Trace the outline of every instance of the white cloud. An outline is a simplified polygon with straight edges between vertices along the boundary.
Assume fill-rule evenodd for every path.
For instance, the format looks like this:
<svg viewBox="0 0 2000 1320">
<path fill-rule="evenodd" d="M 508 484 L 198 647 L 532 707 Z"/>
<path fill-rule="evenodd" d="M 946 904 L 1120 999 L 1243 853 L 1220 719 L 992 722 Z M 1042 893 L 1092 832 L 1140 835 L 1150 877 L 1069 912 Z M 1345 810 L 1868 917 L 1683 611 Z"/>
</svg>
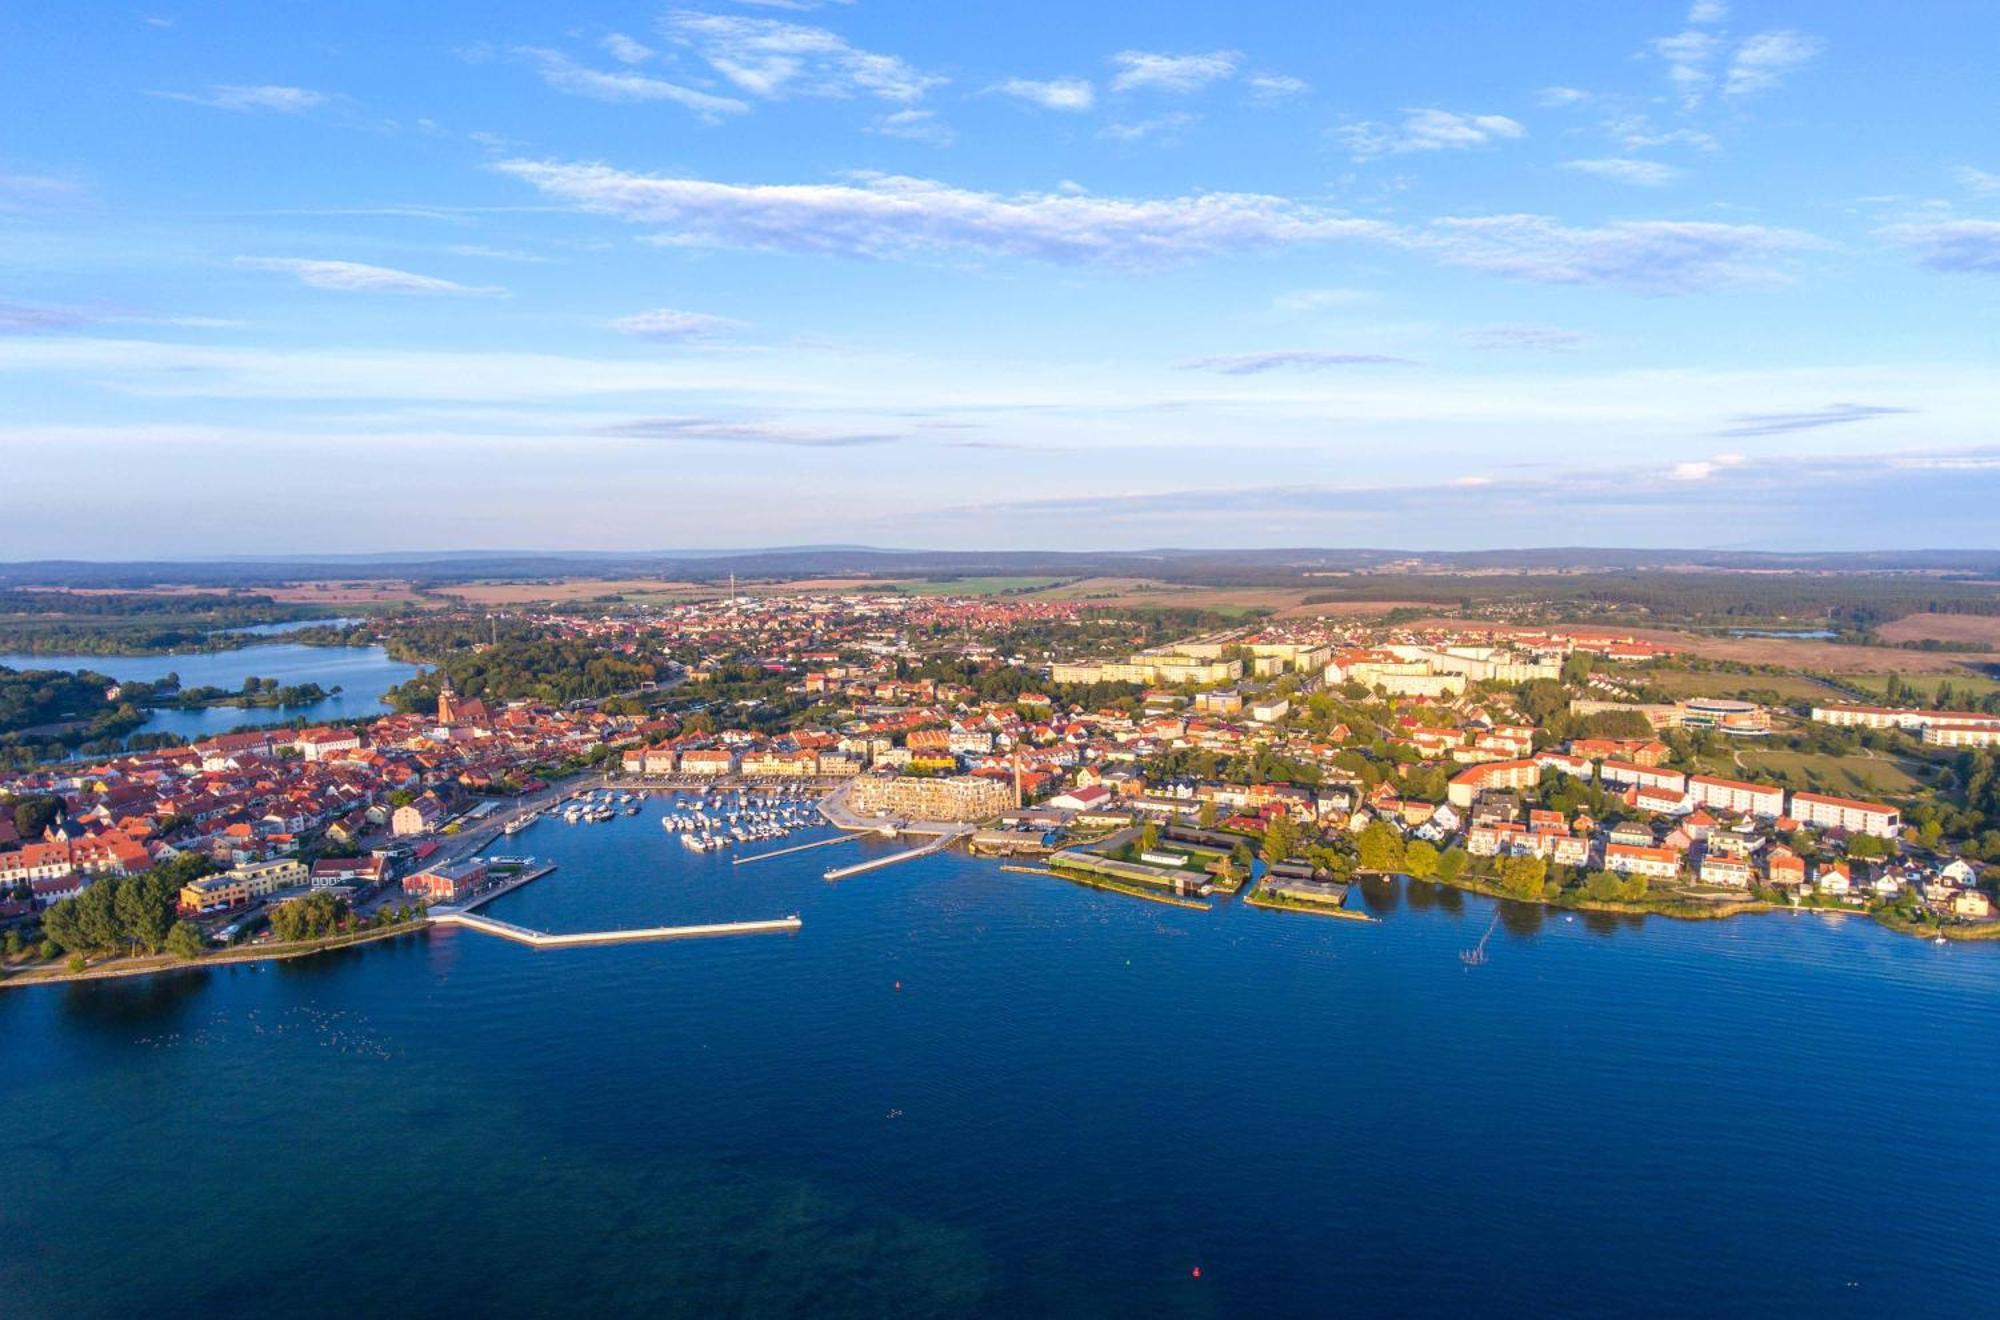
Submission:
<svg viewBox="0 0 2000 1320">
<path fill-rule="evenodd" d="M 1114 53 L 1110 61 L 1118 70 L 1110 84 L 1116 92 L 1149 89 L 1175 94 L 1188 94 L 1202 89 L 1215 82 L 1233 77 L 1241 66 L 1243 54 L 1229 49 L 1205 53 L 1178 55 L 1129 50 Z"/>
<path fill-rule="evenodd" d="M 239 112 L 256 111 L 296 114 L 325 105 L 330 99 L 326 94 L 305 88 L 274 85 L 214 85 L 203 93 L 160 91 L 148 93 L 157 97 Z"/>
<path fill-rule="evenodd" d="M 1250 74 L 1246 80 L 1252 99 L 1260 103 L 1273 103 L 1303 94 L 1310 90 L 1310 84 L 1305 80 L 1296 76 L 1264 72 Z"/>
<path fill-rule="evenodd" d="M 1458 338 L 1470 347 L 1483 350 L 1512 349 L 1555 352 L 1569 351 L 1588 345 L 1589 337 L 1580 332 L 1555 327 L 1532 325 L 1493 325 L 1463 330 Z"/>
<path fill-rule="evenodd" d="M 868 130 L 878 135 L 914 141 L 937 147 L 948 147 L 955 141 L 955 132 L 931 110 L 911 108 L 888 113 L 874 118 Z"/>
<path fill-rule="evenodd" d="M 710 314 L 666 308 L 661 308 L 620 318 L 610 322 L 610 328 L 620 333 L 646 339 L 687 342 L 712 340 L 746 328 L 743 322 Z"/>
<path fill-rule="evenodd" d="M 1012 78 L 993 85 L 987 90 L 1029 101 L 1046 109 L 1070 112 L 1087 112 L 1095 105 L 1095 88 L 1089 80 L 1077 78 L 1062 78 L 1047 80 Z"/>
<path fill-rule="evenodd" d="M 1758 34 L 1745 40 L 1736 52 L 1730 66 L 1724 88 L 1725 95 L 1738 96 L 1759 93 L 1777 86 L 1787 74 L 1813 60 L 1823 51 L 1825 43 L 1819 38 L 1789 30 L 1780 30 Z"/>
<path fill-rule="evenodd" d="M 1556 108 L 1584 103 L 1593 99 L 1590 92 L 1566 86 L 1550 86 L 1540 90 L 1534 95 L 1538 105 L 1549 108 Z"/>
<path fill-rule="evenodd" d="M 1120 121 L 1107 124 L 1101 131 L 1101 136 L 1115 141 L 1136 142 L 1150 138 L 1171 137 L 1180 131 L 1200 121 L 1201 116 L 1187 111 L 1172 111 L 1137 121 Z"/>
<path fill-rule="evenodd" d="M 869 175 L 849 184 L 741 185 L 628 173 L 605 165 L 509 160 L 495 167 L 549 195 L 587 210 L 661 227 L 660 241 L 678 244 L 779 249 L 880 257 L 957 250 L 1075 263 L 1146 265 L 1193 256 L 1391 232 L 1383 223 L 1337 216 L 1269 195 L 1217 193 L 1156 200 L 1127 200 L 1061 193 L 998 194 L 960 189 L 920 178 Z"/>
<path fill-rule="evenodd" d="M 581 66 L 557 51 L 524 46 L 515 52 L 534 61 L 545 84 L 562 93 L 613 103 L 664 102 L 681 105 L 713 123 L 722 115 L 748 112 L 749 104 L 737 99 L 717 96 L 653 77 L 632 72 L 604 72 Z"/>
<path fill-rule="evenodd" d="M 2000 175 L 1972 166 L 1958 166 L 1954 172 L 1955 176 L 1964 187 L 1978 194 L 1987 195 L 2000 192 Z"/>
<path fill-rule="evenodd" d="M 1414 228 L 1350 216 L 1267 194 L 1211 193 L 1160 199 L 1124 199 L 1062 193 L 995 194 L 905 176 L 865 175 L 837 184 L 747 185 L 630 173 L 605 165 L 513 159 L 493 167 L 579 209 L 658 227 L 654 240 L 669 245 L 751 248 L 883 257 L 962 251 L 1070 263 L 1133 267 L 1310 243 L 1360 239 L 1414 252 L 1441 262 L 1542 283 L 1615 286 L 1655 294 L 1776 283 L 1787 259 L 1821 244 L 1803 232 L 1763 226 L 1677 221 L 1622 221 L 1592 228 L 1566 226 L 1543 215 L 1447 217 Z"/>
<path fill-rule="evenodd" d="M 1336 307 L 1349 306 L 1372 300 L 1376 295 L 1370 291 L 1341 288 L 1316 288 L 1290 291 L 1276 297 L 1272 304 L 1275 310 L 1294 313 L 1307 313 Z"/>
<path fill-rule="evenodd" d="M 1878 232 L 1890 241 L 1913 252 L 1924 268 L 1947 273 L 2000 273 L 2000 222 L 1973 220 L 1914 222 L 1889 226 Z"/>
<path fill-rule="evenodd" d="M 1604 158 L 1571 160 L 1563 163 L 1563 168 L 1618 182 L 1639 186 L 1654 187 L 1665 185 L 1681 176 L 1682 170 L 1662 162 L 1628 158 Z"/>
<path fill-rule="evenodd" d="M 1731 453 L 1717 455 L 1705 460 L 1682 461 L 1674 464 L 1667 474 L 1669 479 L 1678 482 L 1698 482 L 1707 480 L 1718 472 L 1729 468 L 1741 466 L 1747 461 L 1744 455 Z"/>
<path fill-rule="evenodd" d="M 678 11 L 663 19 L 663 28 L 674 40 L 690 46 L 715 70 L 746 93 L 765 99 L 781 99 L 791 95 L 834 98 L 865 96 L 905 103 L 915 102 L 946 79 L 918 71 L 899 57 L 860 50 L 827 29 L 769 19 Z"/>
<path fill-rule="evenodd" d="M 1394 154 L 1470 148 L 1501 140 L 1522 138 L 1527 132 L 1521 124 L 1506 116 L 1487 114 L 1467 114 L 1432 108 L 1406 108 L 1400 127 L 1372 121 L 1357 121 L 1342 126 L 1334 132 L 1358 161 Z"/>
<path fill-rule="evenodd" d="M 1730 10 L 1725 0 L 1694 0 L 1686 19 L 1689 24 L 1698 25 L 1712 25 L 1725 21 Z"/>
<path fill-rule="evenodd" d="M 624 64 L 633 65 L 644 63 L 653 56 L 654 52 L 651 48 L 623 33 L 613 32 L 602 39 L 601 45 L 615 59 Z"/>
<path fill-rule="evenodd" d="M 1710 66 L 1721 41 L 1712 33 L 1691 29 L 1673 35 L 1656 38 L 1651 44 L 1654 53 L 1667 63 L 1669 77 L 1677 90 L 1683 109 L 1693 109 L 1699 105 L 1713 77 Z"/>
<path fill-rule="evenodd" d="M 1772 227 L 1684 221 L 1620 221 L 1590 228 L 1566 226 L 1540 215 L 1443 218 L 1410 236 L 1408 243 L 1446 263 L 1546 284 L 1605 285 L 1656 294 L 1767 286 L 1784 281 L 1783 262 L 1798 254 L 1824 245 L 1801 231 Z"/>
<path fill-rule="evenodd" d="M 1205 357 L 1176 364 L 1179 369 L 1207 371 L 1230 375 L 1254 375 L 1282 369 L 1317 370 L 1331 367 L 1385 365 L 1411 365 L 1407 358 L 1370 353 L 1357 353 L 1320 350 L 1279 350 L 1254 353 Z"/>
<path fill-rule="evenodd" d="M 295 276 L 304 284 L 319 289 L 344 292 L 376 292 L 486 296 L 504 296 L 505 290 L 492 287 L 473 287 L 447 280 L 379 266 L 346 261 L 298 258 L 237 257 L 234 264 L 241 269 L 287 273 Z"/>
</svg>

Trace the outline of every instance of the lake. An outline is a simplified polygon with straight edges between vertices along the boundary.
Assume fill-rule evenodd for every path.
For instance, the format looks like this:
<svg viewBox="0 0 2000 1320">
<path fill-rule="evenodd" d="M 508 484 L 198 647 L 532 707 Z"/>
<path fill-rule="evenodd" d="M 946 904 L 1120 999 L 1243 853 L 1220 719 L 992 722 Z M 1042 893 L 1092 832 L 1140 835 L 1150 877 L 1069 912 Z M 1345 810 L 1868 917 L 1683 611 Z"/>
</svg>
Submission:
<svg viewBox="0 0 2000 1320">
<path fill-rule="evenodd" d="M 221 707 L 193 710 L 153 709 L 141 731 L 175 733 L 194 740 L 246 725 L 282 724 L 298 718 L 310 722 L 375 717 L 388 713 L 380 694 L 422 672 L 419 666 L 390 659 L 383 647 L 325 647 L 278 641 L 223 652 L 188 652 L 141 656 L 0 654 L 0 665 L 16 669 L 94 670 L 122 681 L 154 681 L 170 673 L 178 673 L 184 687 L 213 686 L 238 690 L 247 676 L 276 678 L 282 686 L 313 682 L 328 690 L 339 684 L 344 691 L 309 705 L 284 709 Z M 287 631 L 308 624 L 282 624 L 269 626 Z"/>
<path fill-rule="evenodd" d="M 827 885 L 820 871 L 890 845 L 859 841 L 745 867 L 684 849 L 658 826 L 661 801 L 594 827 L 547 819 L 498 847 L 557 860 L 559 871 L 493 903 L 492 915 L 553 931 L 800 913 L 797 935 L 538 951 L 465 931 L 442 931 L 298 962 L 107 984 L 0 992 L 1 1297 L 16 1316 L 416 1315 L 1313 1315 L 1375 1313 L 1772 1315 L 1991 1314 L 2000 1150 L 1990 1107 L 2000 1075 L 2000 948 L 1931 946 L 1854 919 L 1784 914 L 1712 923 L 1580 918 L 1394 881 L 1358 893 L 1379 925 L 1249 909 L 1177 910 L 943 854 Z M 1491 929 L 1484 966 L 1458 959 Z"/>
</svg>

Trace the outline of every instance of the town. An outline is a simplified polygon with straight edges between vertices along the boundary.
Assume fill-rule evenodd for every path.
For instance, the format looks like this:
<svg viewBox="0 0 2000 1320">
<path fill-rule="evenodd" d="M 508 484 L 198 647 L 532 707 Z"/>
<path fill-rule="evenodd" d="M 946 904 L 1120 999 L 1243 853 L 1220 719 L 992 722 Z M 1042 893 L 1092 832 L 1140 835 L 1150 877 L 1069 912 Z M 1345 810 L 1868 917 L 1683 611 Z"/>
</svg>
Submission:
<svg viewBox="0 0 2000 1320">
<path fill-rule="evenodd" d="M 0 779 L 0 905 L 12 975 L 76 975 L 422 928 L 429 905 L 464 903 L 513 872 L 479 853 L 554 804 L 609 785 L 634 804 L 654 792 L 784 791 L 844 829 L 941 836 L 1024 871 L 1189 907 L 1238 893 L 1256 906 L 1349 917 L 1356 880 L 1391 874 L 1556 907 L 1698 917 L 1784 909 L 1869 913 L 1894 928 L 1938 939 L 1988 937 L 1999 837 L 1978 813 L 2000 739 L 2000 712 L 1669 693 L 1694 657 L 1626 630 L 1324 616 L 1203 625 L 1171 636 L 1176 619 L 1020 594 L 918 595 L 879 590 L 736 593 L 640 609 L 514 608 L 464 612 L 451 647 L 379 717 L 331 724 L 252 727 L 183 744 L 35 765 Z M 1827 790 L 1810 774 L 1757 775 L 1777 743 L 1811 748 L 1815 765 L 1921 763 L 1958 789 L 1869 797 Z M 565 702 L 518 694 L 538 663 L 602 668 L 597 692 Z"/>
</svg>

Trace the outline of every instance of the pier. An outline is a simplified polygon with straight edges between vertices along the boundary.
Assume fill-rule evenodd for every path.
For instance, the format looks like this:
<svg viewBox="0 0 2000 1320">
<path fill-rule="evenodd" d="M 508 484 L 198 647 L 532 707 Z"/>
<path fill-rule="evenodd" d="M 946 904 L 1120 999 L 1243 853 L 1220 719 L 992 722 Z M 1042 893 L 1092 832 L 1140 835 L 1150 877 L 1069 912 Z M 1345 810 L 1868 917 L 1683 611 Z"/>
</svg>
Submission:
<svg viewBox="0 0 2000 1320">
<path fill-rule="evenodd" d="M 941 851 L 973 831 L 973 827 L 968 825 L 954 828 L 921 845 L 904 851 L 842 867 L 827 870 L 823 875 L 824 880 L 835 881 Z"/>
<path fill-rule="evenodd" d="M 433 924 L 457 926 L 540 948 L 562 947 L 759 934 L 795 932 L 802 928 L 802 921 L 796 914 L 778 919 L 556 934 L 536 930 L 462 909 L 432 915 Z"/>
<path fill-rule="evenodd" d="M 750 856 L 740 856 L 732 859 L 733 866 L 773 859 L 809 850 L 849 842 L 858 836 L 843 834 L 836 837 L 808 842 Z"/>
</svg>

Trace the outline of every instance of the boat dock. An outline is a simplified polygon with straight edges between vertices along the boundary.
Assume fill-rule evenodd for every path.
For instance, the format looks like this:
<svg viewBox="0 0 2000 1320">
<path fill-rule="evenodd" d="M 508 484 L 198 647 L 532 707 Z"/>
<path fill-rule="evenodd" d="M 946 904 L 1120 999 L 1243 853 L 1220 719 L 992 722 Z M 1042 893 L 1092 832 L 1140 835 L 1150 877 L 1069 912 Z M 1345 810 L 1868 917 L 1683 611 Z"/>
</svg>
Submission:
<svg viewBox="0 0 2000 1320">
<path fill-rule="evenodd" d="M 823 873 L 824 880 L 834 881 L 941 851 L 974 831 L 970 825 L 956 828 L 938 835 L 927 842 L 914 848 L 842 867 L 830 869 Z"/>
<path fill-rule="evenodd" d="M 732 865 L 742 865 L 781 857 L 817 848 L 850 842 L 856 835 L 843 834 L 832 838 L 812 841 L 750 856 L 740 856 L 732 859 Z"/>
<path fill-rule="evenodd" d="M 795 932 L 803 927 L 797 914 L 777 919 L 665 927 L 642 928 L 557 934 L 539 931 L 463 909 L 454 909 L 431 917 L 434 924 L 457 926 L 540 948 L 561 947 L 773 933 Z"/>
</svg>

